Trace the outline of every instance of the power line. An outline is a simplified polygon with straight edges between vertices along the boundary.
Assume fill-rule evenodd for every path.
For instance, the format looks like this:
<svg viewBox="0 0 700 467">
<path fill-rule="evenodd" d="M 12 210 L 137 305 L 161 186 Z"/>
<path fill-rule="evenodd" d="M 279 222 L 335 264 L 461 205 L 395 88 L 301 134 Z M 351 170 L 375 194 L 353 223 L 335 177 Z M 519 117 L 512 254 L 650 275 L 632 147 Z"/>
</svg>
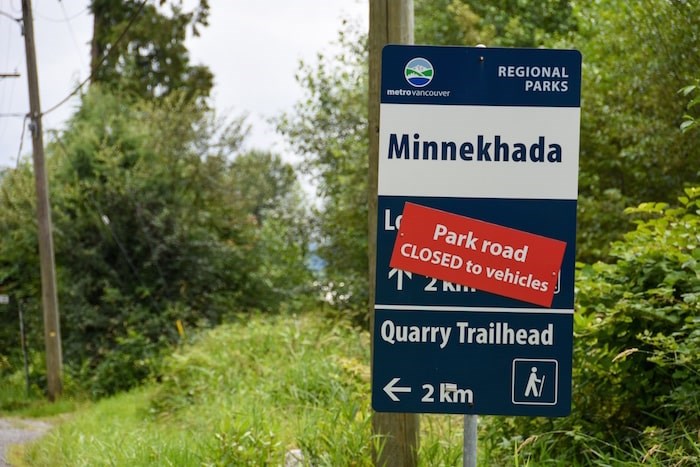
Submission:
<svg viewBox="0 0 700 467">
<path fill-rule="evenodd" d="M 84 63 L 82 57 L 80 53 L 80 48 L 77 41 L 70 19 L 69 19 L 63 3 L 59 0 L 60 8 L 61 6 L 62 13 L 65 19 L 65 23 L 68 28 L 73 44 L 77 52 L 78 57 L 80 61 L 81 67 Z M 83 10 L 84 11 L 88 10 L 87 9 Z"/>
<path fill-rule="evenodd" d="M 6 47 L 4 67 L 6 70 L 8 66 L 10 61 L 10 52 L 12 45 L 12 39 L 14 36 L 13 31 L 12 33 L 11 28 L 7 28 L 7 38 L 5 41 Z"/>
<path fill-rule="evenodd" d="M 77 85 L 66 97 L 50 108 L 42 113 L 42 115 L 47 115 L 64 104 L 80 90 L 88 82 L 93 79 L 97 72 L 102 66 L 110 55 L 112 55 L 117 48 L 120 42 L 126 35 L 126 34 L 135 22 L 145 6 L 148 0 L 142 0 L 137 9 L 132 16 L 124 29 L 109 49 L 103 56 L 87 78 Z"/>
<path fill-rule="evenodd" d="M 63 19 L 59 19 L 47 17 L 40 14 L 35 10 L 34 15 L 42 20 L 50 22 L 57 23 L 68 22 L 81 16 L 89 10 L 89 6 L 85 8 L 79 12 L 74 14 L 69 17 L 68 18 L 63 5 L 63 2 L 59 1 L 62 9 L 64 18 Z"/>
<path fill-rule="evenodd" d="M 17 80 L 11 80 L 8 86 L 0 85 L 0 113 L 10 112 L 12 105 L 14 95 L 15 97 L 14 91 Z M 0 71 L 7 70 L 11 70 L 10 61 L 12 56 L 13 44 L 16 34 L 11 27 L 4 28 L 6 31 L 5 39 L 3 41 L 5 47 L 3 55 L 0 55 L 5 57 L 2 67 Z M 3 120 L 0 124 L 0 139 L 2 139 L 8 126 L 7 120 Z M 14 67 L 15 73 L 10 74 L 12 75 L 17 74 L 18 64 Z M 6 75 L 11 73 L 6 73 L 4 74 L 0 74 L 0 78 L 5 78 Z M 0 80 L 0 84 L 5 84 L 5 82 Z"/>
<path fill-rule="evenodd" d="M 0 16 L 3 16 L 8 18 L 16 22 L 21 25 L 22 21 L 22 19 L 17 17 L 15 17 L 3 11 L 0 11 Z"/>
</svg>

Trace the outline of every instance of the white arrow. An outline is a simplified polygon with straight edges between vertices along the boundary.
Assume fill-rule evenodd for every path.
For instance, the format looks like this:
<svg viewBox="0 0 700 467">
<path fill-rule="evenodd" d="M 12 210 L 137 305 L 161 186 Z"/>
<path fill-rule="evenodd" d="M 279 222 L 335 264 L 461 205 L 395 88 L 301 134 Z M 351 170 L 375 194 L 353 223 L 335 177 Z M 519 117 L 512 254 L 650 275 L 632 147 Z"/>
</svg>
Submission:
<svg viewBox="0 0 700 467">
<path fill-rule="evenodd" d="M 393 386 L 399 382 L 400 378 L 397 377 L 392 379 L 383 389 L 390 398 L 394 401 L 398 402 L 399 398 L 394 393 L 402 393 L 400 392 L 411 393 L 411 387 L 405 387 Z"/>
<path fill-rule="evenodd" d="M 408 278 L 408 279 L 412 279 L 412 273 L 395 268 L 393 268 L 389 271 L 388 278 L 390 279 L 395 275 L 397 275 L 397 291 L 401 291 L 403 287 L 403 277 L 404 273 Z"/>
</svg>

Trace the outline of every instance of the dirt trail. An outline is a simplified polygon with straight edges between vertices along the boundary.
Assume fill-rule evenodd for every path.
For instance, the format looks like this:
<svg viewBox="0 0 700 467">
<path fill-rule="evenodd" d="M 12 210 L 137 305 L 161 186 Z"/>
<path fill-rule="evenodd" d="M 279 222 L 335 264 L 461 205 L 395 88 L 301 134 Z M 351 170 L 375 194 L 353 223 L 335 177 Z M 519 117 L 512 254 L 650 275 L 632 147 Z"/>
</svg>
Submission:
<svg viewBox="0 0 700 467">
<path fill-rule="evenodd" d="M 45 434 L 52 427 L 47 423 L 38 420 L 18 419 L 6 419 L 0 418 L 0 467 L 6 467 L 10 465 L 7 460 L 8 449 L 9 445 L 20 444 L 31 441 Z"/>
</svg>

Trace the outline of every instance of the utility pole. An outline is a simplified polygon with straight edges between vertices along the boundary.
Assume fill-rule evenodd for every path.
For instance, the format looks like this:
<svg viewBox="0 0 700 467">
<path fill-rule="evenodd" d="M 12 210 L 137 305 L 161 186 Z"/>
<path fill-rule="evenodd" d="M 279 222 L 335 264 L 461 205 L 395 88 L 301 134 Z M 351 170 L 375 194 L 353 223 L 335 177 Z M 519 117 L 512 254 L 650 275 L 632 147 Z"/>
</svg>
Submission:
<svg viewBox="0 0 700 467">
<path fill-rule="evenodd" d="M 413 0 L 369 0 L 369 94 L 368 111 L 369 147 L 368 213 L 369 229 L 368 236 L 370 332 L 373 333 L 376 272 L 376 254 L 377 218 L 379 127 L 380 92 L 381 82 L 381 55 L 383 46 L 389 43 L 398 44 L 412 44 L 414 40 L 414 13 Z M 385 466 L 408 467 L 417 466 L 417 452 L 419 440 L 419 420 L 417 414 L 390 413 L 377 413 L 373 415 L 372 427 L 374 435 L 380 437 L 383 444 L 382 452 L 374 454 L 375 465 Z"/>
<path fill-rule="evenodd" d="M 23 21 L 30 106 L 30 129 L 32 134 L 33 152 L 33 160 L 37 199 L 38 237 L 40 260 L 41 278 L 48 389 L 48 398 L 54 402 L 62 393 L 62 357 L 60 327 L 55 270 L 51 215 L 47 177 L 45 168 L 41 106 L 40 105 L 37 65 L 34 38 L 31 0 L 22 0 Z"/>
</svg>

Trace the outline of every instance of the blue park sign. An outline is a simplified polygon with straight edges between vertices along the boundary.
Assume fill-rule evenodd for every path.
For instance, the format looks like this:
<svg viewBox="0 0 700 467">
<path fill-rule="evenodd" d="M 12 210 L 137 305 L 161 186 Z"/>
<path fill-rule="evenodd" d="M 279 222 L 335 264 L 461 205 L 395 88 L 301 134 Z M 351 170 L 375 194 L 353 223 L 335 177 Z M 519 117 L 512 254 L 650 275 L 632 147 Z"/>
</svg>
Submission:
<svg viewBox="0 0 700 467">
<path fill-rule="evenodd" d="M 577 51 L 563 50 L 412 46 L 386 46 L 383 52 L 380 116 L 379 183 L 372 400 L 374 410 L 392 412 L 564 416 L 570 412 L 576 222 L 580 108 L 581 56 Z M 550 308 L 389 267 L 389 263 L 406 201 L 417 204 L 566 242 L 566 248 Z"/>
</svg>

